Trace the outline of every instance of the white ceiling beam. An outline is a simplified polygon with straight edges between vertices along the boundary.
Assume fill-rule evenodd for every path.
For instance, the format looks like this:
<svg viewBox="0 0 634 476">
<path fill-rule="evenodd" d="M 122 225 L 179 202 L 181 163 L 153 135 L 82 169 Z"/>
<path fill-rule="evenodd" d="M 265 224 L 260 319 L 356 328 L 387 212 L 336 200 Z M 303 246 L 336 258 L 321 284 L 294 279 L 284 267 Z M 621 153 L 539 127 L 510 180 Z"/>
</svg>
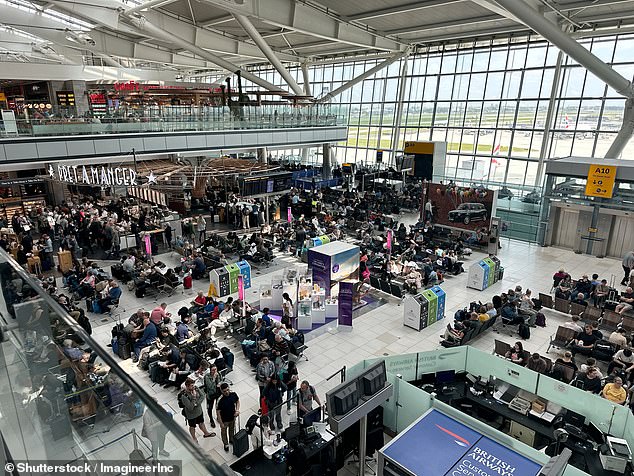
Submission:
<svg viewBox="0 0 634 476">
<path fill-rule="evenodd" d="M 142 31 L 146 31 L 152 36 L 172 43 L 219 66 L 220 67 L 236 74 L 240 73 L 243 78 L 256 84 L 270 91 L 282 93 L 287 92 L 280 88 L 254 74 L 253 74 L 226 60 L 198 46 L 194 43 L 196 39 L 195 37 L 192 42 L 189 38 L 183 38 L 174 33 L 164 29 L 160 26 L 154 24 L 145 17 L 136 13 L 130 19 L 135 27 Z"/>
<path fill-rule="evenodd" d="M 95 42 L 95 46 L 91 47 L 73 42 L 66 38 L 65 24 L 46 17 L 16 8 L 0 5 L 0 17 L 3 23 L 9 26 L 14 25 L 18 29 L 39 37 L 56 45 L 55 49 L 66 56 L 70 56 L 65 52 L 58 49 L 62 47 L 79 55 L 84 51 L 89 51 L 97 55 L 109 55 L 158 63 L 172 63 L 172 52 L 145 45 L 119 37 L 97 30 L 93 30 L 88 34 Z M 212 67 L 209 62 L 186 55 L 177 55 L 177 66 L 194 67 Z"/>
<path fill-rule="evenodd" d="M 387 34 L 394 35 L 405 34 L 423 31 L 438 30 L 455 27 L 462 27 L 472 25 L 478 25 L 486 23 L 497 22 L 504 20 L 497 14 L 483 16 L 442 22 L 430 24 L 410 26 L 386 31 Z"/>
<path fill-rule="evenodd" d="M 465 0 L 427 0 L 429 1 L 416 2 L 398 6 L 374 10 L 352 15 L 347 15 L 345 19 L 352 21 L 362 21 L 386 16 L 407 13 L 417 11 L 438 6 L 447 6 L 451 4 L 467 1 Z"/>
<path fill-rule="evenodd" d="M 233 14 L 236 20 L 258 47 L 296 95 L 300 96 L 304 95 L 304 92 L 285 67 L 248 18 L 242 15 L 237 14 Z"/>
<path fill-rule="evenodd" d="M 595 0 L 591 1 L 587 0 L 583 0 L 577 2 L 565 4 L 557 4 L 551 1 L 550 3 L 557 7 L 561 11 L 571 11 L 581 9 L 585 10 L 585 9 L 601 7 L 609 6 L 613 6 L 624 5 L 632 2 L 634 0 Z"/>
<path fill-rule="evenodd" d="M 158 8 L 162 6 L 165 6 L 176 1 L 177 0 L 150 0 L 127 10 L 124 12 L 128 15 L 132 14 L 136 12 L 150 10 L 148 9 Z"/>
<path fill-rule="evenodd" d="M 17 68 L 15 63 L 7 62 L 0 62 L 0 67 L 3 79 L 22 80 L 53 80 L 57 81 L 76 80 L 94 81 L 98 80 L 111 81 L 142 80 L 167 81 L 175 81 L 176 72 L 171 71 L 130 69 L 76 65 L 26 63 L 22 64 Z"/>
<path fill-rule="evenodd" d="M 170 15 L 150 9 L 143 14 L 148 20 L 169 32 L 172 32 L 202 48 L 221 54 L 227 53 L 259 59 L 266 59 L 261 51 L 254 45 L 208 30 L 195 26 L 190 23 L 176 18 Z M 123 12 L 120 3 L 114 0 L 100 0 L 100 6 L 95 8 L 93 0 L 78 0 L 74 2 L 68 2 L 64 0 L 51 0 L 56 3 L 57 8 L 79 16 L 113 30 L 129 33 L 129 27 L 124 23 L 120 22 L 120 16 Z M 294 55 L 284 53 L 279 55 L 283 61 L 301 62 L 302 58 L 298 58 Z M 88 5 L 82 2 L 93 2 Z"/>
<path fill-rule="evenodd" d="M 241 14 L 283 28 L 325 39 L 373 49 L 389 51 L 399 51 L 407 46 L 402 42 L 385 37 L 356 25 L 342 21 L 310 4 L 286 0 L 245 0 L 240 3 L 223 0 L 203 0 L 231 13 Z"/>
</svg>

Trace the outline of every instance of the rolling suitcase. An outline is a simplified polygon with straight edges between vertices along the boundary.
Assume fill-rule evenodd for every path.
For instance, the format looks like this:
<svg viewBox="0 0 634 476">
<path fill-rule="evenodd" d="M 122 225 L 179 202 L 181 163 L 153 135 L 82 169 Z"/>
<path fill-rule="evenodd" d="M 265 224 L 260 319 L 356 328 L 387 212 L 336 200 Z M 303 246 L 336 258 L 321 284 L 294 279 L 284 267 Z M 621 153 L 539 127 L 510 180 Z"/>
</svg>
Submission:
<svg viewBox="0 0 634 476">
<path fill-rule="evenodd" d="M 193 284 L 193 279 L 191 275 L 188 275 L 183 278 L 183 285 L 184 289 L 191 289 Z"/>
<path fill-rule="evenodd" d="M 235 434 L 233 440 L 233 453 L 236 457 L 240 457 L 244 454 L 249 450 L 249 437 L 246 429 L 239 429 Z M 238 429 L 240 425 L 238 416 L 237 421 Z"/>
</svg>

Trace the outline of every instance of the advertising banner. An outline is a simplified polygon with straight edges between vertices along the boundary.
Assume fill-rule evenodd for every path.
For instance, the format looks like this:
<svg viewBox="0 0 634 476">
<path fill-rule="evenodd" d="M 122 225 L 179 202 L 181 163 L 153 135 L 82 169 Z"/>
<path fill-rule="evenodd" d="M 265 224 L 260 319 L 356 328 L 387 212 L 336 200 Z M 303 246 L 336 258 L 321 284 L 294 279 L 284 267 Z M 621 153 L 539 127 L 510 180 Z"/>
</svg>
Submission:
<svg viewBox="0 0 634 476">
<path fill-rule="evenodd" d="M 393 232 L 391 229 L 387 231 L 386 246 L 388 253 L 391 252 L 392 246 L 392 236 Z"/>
<path fill-rule="evenodd" d="M 293 219 L 292 210 L 292 208 L 291 207 L 287 207 L 287 219 L 288 223 L 291 223 Z"/>
<path fill-rule="evenodd" d="M 428 187 L 427 200 L 431 202 L 432 208 L 431 223 L 438 225 L 473 231 L 490 228 L 491 217 L 495 215 L 496 209 L 495 201 L 497 192 L 481 187 L 461 187 L 454 185 L 447 185 L 432 183 Z M 431 218 L 426 215 L 426 219 Z"/>
<path fill-rule="evenodd" d="M 317 284 L 326 290 L 326 295 L 330 297 L 331 281 L 330 269 L 331 267 L 331 257 L 308 249 L 308 268 L 312 270 L 313 283 Z"/>
<path fill-rule="evenodd" d="M 352 327 L 353 298 L 354 286 L 354 282 L 350 281 L 341 281 L 339 284 L 338 309 L 339 310 L 338 323 L 341 326 L 347 326 Z"/>
<path fill-rule="evenodd" d="M 332 257 L 330 281 L 334 282 L 346 279 L 358 280 L 359 276 L 359 247 L 353 247 L 355 248 L 336 253 Z"/>
</svg>

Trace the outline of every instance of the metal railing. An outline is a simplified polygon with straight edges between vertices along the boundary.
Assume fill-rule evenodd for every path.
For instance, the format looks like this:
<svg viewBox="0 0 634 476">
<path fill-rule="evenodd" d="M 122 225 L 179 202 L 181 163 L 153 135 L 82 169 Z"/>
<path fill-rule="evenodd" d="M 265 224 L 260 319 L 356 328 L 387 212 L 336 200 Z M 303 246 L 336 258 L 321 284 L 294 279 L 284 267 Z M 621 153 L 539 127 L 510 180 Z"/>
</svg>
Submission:
<svg viewBox="0 0 634 476">
<path fill-rule="evenodd" d="M 3 289 L 0 298 L 0 327 L 2 339 L 0 346 L 0 367 L 2 374 L 0 432 L 14 461 L 43 462 L 62 464 L 80 461 L 90 464 L 106 461 L 127 465 L 134 455 L 141 458 L 140 464 L 151 464 L 159 460 L 165 465 L 176 464 L 180 466 L 180 474 L 228 474 L 205 454 L 172 418 L 181 418 L 179 408 L 166 410 L 120 367 L 111 354 L 94 341 L 74 319 L 5 252 L 0 249 L 0 281 Z M 76 358 L 63 344 L 70 339 L 74 352 L 81 352 L 81 358 Z"/>
<path fill-rule="evenodd" d="M 146 108 L 142 111 L 121 108 L 101 115 L 86 114 L 80 117 L 75 117 L 67 112 L 58 111 L 50 113 L 27 112 L 28 117 L 19 117 L 13 122 L 0 120 L 0 137 L 106 134 L 191 131 L 203 131 L 249 129 L 267 129 L 334 126 L 345 124 L 346 115 L 339 107 L 330 105 L 288 106 L 236 106 L 231 107 L 201 106 Z"/>
</svg>

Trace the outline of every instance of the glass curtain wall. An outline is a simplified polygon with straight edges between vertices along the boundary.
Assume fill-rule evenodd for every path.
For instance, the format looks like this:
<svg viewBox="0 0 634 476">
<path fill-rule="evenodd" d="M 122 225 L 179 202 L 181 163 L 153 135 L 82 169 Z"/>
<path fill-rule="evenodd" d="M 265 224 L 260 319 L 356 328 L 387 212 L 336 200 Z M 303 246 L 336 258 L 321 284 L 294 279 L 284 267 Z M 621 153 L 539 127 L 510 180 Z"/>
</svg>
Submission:
<svg viewBox="0 0 634 476">
<path fill-rule="evenodd" d="M 410 57 L 405 82 L 405 96 L 399 138 L 395 138 L 395 118 L 402 59 L 334 98 L 331 103 L 338 105 L 348 118 L 349 132 L 347 142 L 337 145 L 336 160 L 363 163 L 374 163 L 377 149 L 384 149 L 384 163 L 392 160 L 391 153 L 395 139 L 397 155 L 406 140 L 448 141 L 447 175 L 467 181 L 507 183 L 530 190 L 535 185 L 540 153 L 544 139 L 548 158 L 572 155 L 603 157 L 620 127 L 625 100 L 600 80 L 564 55 L 560 83 L 556 89 L 554 116 L 548 137 L 544 138 L 547 113 L 559 49 L 536 37 L 520 37 L 431 47 Z M 634 77 L 634 57 L 628 53 L 634 46 L 634 34 L 580 39 L 581 44 L 610 64 L 626 78 Z M 377 60 L 312 65 L 309 70 L 312 93 L 318 98 L 384 60 Z M 261 68 L 256 73 L 276 85 L 286 86 L 276 70 Z M 623 154 L 622 159 L 634 158 L 634 142 L 630 141 Z M 300 68 L 291 68 L 290 72 L 300 85 L 304 82 Z"/>
</svg>

